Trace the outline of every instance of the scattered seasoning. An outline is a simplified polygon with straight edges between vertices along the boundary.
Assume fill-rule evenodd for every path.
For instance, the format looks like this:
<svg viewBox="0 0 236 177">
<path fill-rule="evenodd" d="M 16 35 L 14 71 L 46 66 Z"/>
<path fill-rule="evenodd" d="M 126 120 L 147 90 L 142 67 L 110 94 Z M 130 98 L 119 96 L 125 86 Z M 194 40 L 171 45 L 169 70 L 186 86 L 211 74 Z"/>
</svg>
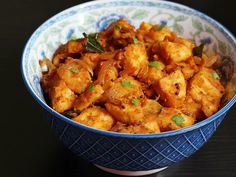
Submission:
<svg viewBox="0 0 236 177">
<path fill-rule="evenodd" d="M 90 85 L 89 90 L 91 91 L 95 90 L 95 85 Z"/>
<path fill-rule="evenodd" d="M 163 23 L 156 28 L 157 31 L 161 31 L 166 25 L 166 23 Z"/>
<path fill-rule="evenodd" d="M 76 36 L 72 35 L 71 34 L 70 40 L 76 40 L 77 39 Z"/>
<path fill-rule="evenodd" d="M 80 114 L 80 111 L 75 109 L 76 110 L 72 110 L 64 112 L 63 114 L 68 117 L 75 117 Z"/>
<path fill-rule="evenodd" d="M 160 62 L 158 61 L 150 61 L 149 64 L 149 66 L 153 67 L 157 69 L 160 69 Z"/>
<path fill-rule="evenodd" d="M 133 43 L 136 44 L 140 41 L 135 37 L 133 39 Z"/>
<path fill-rule="evenodd" d="M 213 79 L 220 79 L 219 75 L 217 73 L 213 73 L 212 76 Z"/>
<path fill-rule="evenodd" d="M 125 80 L 121 82 L 121 85 L 124 87 L 132 88 L 134 86 L 129 82 L 131 81 Z"/>
<path fill-rule="evenodd" d="M 116 30 L 121 30 L 122 28 L 123 27 L 119 25 L 115 25 L 114 28 Z"/>
<path fill-rule="evenodd" d="M 78 73 L 79 71 L 77 67 L 73 67 L 69 70 L 73 73 Z"/>
<path fill-rule="evenodd" d="M 204 48 L 204 44 L 202 44 L 198 46 L 193 48 L 192 52 L 194 56 L 202 57 L 203 50 Z"/>
<path fill-rule="evenodd" d="M 175 123 L 177 126 L 181 126 L 183 124 L 184 120 L 184 118 L 180 115 L 174 115 L 172 118 L 172 119 Z"/>
<path fill-rule="evenodd" d="M 87 44 L 84 46 L 87 51 L 89 52 L 100 53 L 104 52 L 104 50 L 100 43 L 99 42 L 98 37 L 98 33 L 92 33 L 88 35 L 85 33 L 83 33 L 83 35 L 86 39 L 87 37 Z"/>
<path fill-rule="evenodd" d="M 140 102 L 139 100 L 135 98 L 135 99 L 132 100 L 132 104 L 135 104 L 133 105 L 138 106 Z"/>
</svg>

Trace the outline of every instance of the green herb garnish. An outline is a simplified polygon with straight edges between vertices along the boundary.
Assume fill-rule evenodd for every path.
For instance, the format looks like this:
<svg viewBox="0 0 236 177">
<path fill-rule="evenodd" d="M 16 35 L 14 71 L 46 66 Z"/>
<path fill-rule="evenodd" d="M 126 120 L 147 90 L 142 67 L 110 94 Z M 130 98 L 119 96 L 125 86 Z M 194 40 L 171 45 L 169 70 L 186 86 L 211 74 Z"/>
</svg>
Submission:
<svg viewBox="0 0 236 177">
<path fill-rule="evenodd" d="M 149 66 L 154 67 L 157 69 L 160 69 L 160 62 L 158 61 L 150 61 L 149 64 Z"/>
<path fill-rule="evenodd" d="M 133 43 L 136 44 L 140 41 L 135 37 L 133 39 Z"/>
<path fill-rule="evenodd" d="M 217 73 L 213 73 L 212 76 L 213 79 L 220 79 L 219 75 Z"/>
<path fill-rule="evenodd" d="M 174 115 L 172 118 L 172 119 L 175 123 L 177 126 L 181 126 L 183 124 L 184 120 L 184 118 L 180 115 Z"/>
<path fill-rule="evenodd" d="M 192 52 L 194 56 L 202 57 L 203 50 L 204 48 L 204 44 L 202 44 L 198 46 L 193 48 Z"/>
<path fill-rule="evenodd" d="M 164 23 L 160 25 L 155 29 L 158 31 L 160 31 L 167 25 Z"/>
<path fill-rule="evenodd" d="M 116 30 L 121 30 L 122 28 L 123 27 L 119 25 L 115 25 L 114 28 Z"/>
<path fill-rule="evenodd" d="M 127 87 L 132 88 L 134 86 L 129 82 L 131 81 L 125 80 L 121 82 L 121 84 L 123 87 Z"/>
<path fill-rule="evenodd" d="M 69 40 L 76 40 L 77 39 L 75 35 L 71 35 L 71 36 Z"/>
<path fill-rule="evenodd" d="M 95 90 L 95 85 L 90 85 L 89 90 L 91 91 Z"/>
<path fill-rule="evenodd" d="M 73 67 L 69 70 L 73 73 L 78 73 L 79 71 L 77 67 Z"/>
<path fill-rule="evenodd" d="M 135 99 L 132 100 L 132 104 L 135 104 L 133 105 L 138 106 L 140 102 L 139 100 L 135 98 Z"/>
<path fill-rule="evenodd" d="M 83 33 L 83 35 L 86 39 L 87 37 L 87 44 L 85 45 L 85 49 L 90 52 L 99 53 L 105 52 L 104 51 L 104 50 L 100 43 L 99 44 L 98 37 L 98 33 L 92 33 L 88 35 L 85 33 Z"/>
</svg>

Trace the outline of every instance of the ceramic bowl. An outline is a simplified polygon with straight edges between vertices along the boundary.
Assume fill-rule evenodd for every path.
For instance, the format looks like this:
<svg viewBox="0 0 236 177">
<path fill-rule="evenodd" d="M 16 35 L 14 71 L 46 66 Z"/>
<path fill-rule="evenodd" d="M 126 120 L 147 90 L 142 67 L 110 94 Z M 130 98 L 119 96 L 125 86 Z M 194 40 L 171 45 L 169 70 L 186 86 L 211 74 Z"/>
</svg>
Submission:
<svg viewBox="0 0 236 177">
<path fill-rule="evenodd" d="M 128 175 L 142 175 L 156 172 L 187 158 L 201 148 L 208 140 L 216 130 L 230 108 L 236 102 L 235 90 L 236 80 L 235 74 L 230 83 L 231 91 L 231 96 L 226 105 L 216 113 L 207 119 L 200 122 L 190 127 L 175 131 L 166 132 L 158 134 L 123 134 L 99 130 L 82 125 L 71 120 L 53 110 L 45 101 L 40 83 L 41 75 L 41 70 L 39 64 L 39 60 L 46 57 L 51 58 L 54 51 L 61 44 L 65 43 L 72 37 L 82 37 L 82 32 L 91 33 L 89 32 L 101 31 L 105 28 L 113 21 L 123 17 L 128 18 L 130 23 L 136 27 L 143 21 L 153 23 L 165 24 L 179 35 L 192 39 L 198 44 L 205 43 L 209 54 L 217 52 L 224 56 L 229 56 L 236 62 L 236 41 L 232 34 L 224 27 L 215 20 L 200 12 L 185 6 L 171 2 L 151 0 L 111 0 L 107 1 L 101 0 L 78 5 L 59 13 L 48 20 L 39 27 L 32 35 L 28 41 L 24 50 L 22 58 L 22 64 L 21 68 L 24 82 L 29 92 L 42 107 L 49 122 L 51 127 L 55 132 L 59 139 L 75 154 L 89 161 L 104 170 L 114 173 Z"/>
</svg>

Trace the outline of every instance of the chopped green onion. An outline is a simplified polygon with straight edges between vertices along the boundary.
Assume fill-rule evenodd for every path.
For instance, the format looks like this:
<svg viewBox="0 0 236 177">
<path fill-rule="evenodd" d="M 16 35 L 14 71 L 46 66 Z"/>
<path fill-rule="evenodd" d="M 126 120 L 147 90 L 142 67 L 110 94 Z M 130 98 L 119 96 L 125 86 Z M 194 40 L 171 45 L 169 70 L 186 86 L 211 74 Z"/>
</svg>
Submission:
<svg viewBox="0 0 236 177">
<path fill-rule="evenodd" d="M 121 30 L 122 28 L 123 27 L 119 25 L 115 25 L 114 28 L 116 30 Z"/>
<path fill-rule="evenodd" d="M 154 67 L 157 69 L 160 69 L 160 62 L 158 61 L 150 61 L 149 64 L 149 66 Z"/>
<path fill-rule="evenodd" d="M 73 73 L 78 73 L 79 71 L 77 67 L 73 67 L 69 70 Z"/>
<path fill-rule="evenodd" d="M 95 85 L 91 85 L 89 88 L 90 92 L 91 91 L 95 90 Z"/>
<path fill-rule="evenodd" d="M 71 35 L 70 40 L 76 40 L 77 39 L 75 35 Z"/>
<path fill-rule="evenodd" d="M 220 79 L 219 75 L 217 73 L 213 73 L 212 76 L 213 79 Z"/>
<path fill-rule="evenodd" d="M 123 87 L 127 87 L 132 88 L 134 86 L 129 82 L 131 81 L 125 80 L 121 82 L 121 84 Z"/>
<path fill-rule="evenodd" d="M 180 115 L 174 115 L 172 118 L 172 119 L 175 123 L 177 126 L 181 126 L 183 124 L 184 120 L 184 118 Z"/>
<path fill-rule="evenodd" d="M 133 99 L 132 101 L 132 105 L 133 104 L 136 106 L 138 106 L 140 102 L 138 99 Z"/>
<path fill-rule="evenodd" d="M 133 43 L 136 44 L 140 41 L 135 37 L 133 39 Z"/>
<path fill-rule="evenodd" d="M 161 31 L 166 25 L 167 24 L 163 24 L 159 25 L 156 29 L 157 31 Z"/>
</svg>

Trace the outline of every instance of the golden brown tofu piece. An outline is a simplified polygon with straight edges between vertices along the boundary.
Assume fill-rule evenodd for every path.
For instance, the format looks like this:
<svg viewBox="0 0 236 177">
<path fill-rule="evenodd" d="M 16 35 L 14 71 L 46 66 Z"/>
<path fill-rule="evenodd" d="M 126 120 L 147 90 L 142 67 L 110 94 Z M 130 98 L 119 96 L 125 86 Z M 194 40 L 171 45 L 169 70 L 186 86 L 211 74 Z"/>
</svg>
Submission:
<svg viewBox="0 0 236 177">
<path fill-rule="evenodd" d="M 220 82 L 220 79 L 218 74 L 213 69 L 205 68 L 204 67 L 190 80 L 189 85 L 189 89 L 188 89 L 190 94 L 194 100 L 202 105 L 202 110 L 207 117 L 211 116 L 213 114 L 218 110 L 220 103 L 221 97 L 223 96 L 224 92 L 224 88 Z"/>
<path fill-rule="evenodd" d="M 100 98 L 101 98 L 101 97 L 104 92 L 104 91 L 101 85 L 90 85 L 87 90 L 80 95 L 76 100 L 74 106 L 75 109 L 81 111 L 92 105 L 94 103 Z"/>
<path fill-rule="evenodd" d="M 143 111 L 141 105 L 142 104 L 136 105 L 138 106 L 132 104 L 124 103 L 120 105 L 120 106 L 109 103 L 106 103 L 105 106 L 107 110 L 116 120 L 126 124 L 137 124 L 143 121 L 144 116 Z"/>
<path fill-rule="evenodd" d="M 113 82 L 112 83 L 110 87 L 105 91 L 105 95 L 107 98 L 108 102 L 118 105 L 122 103 L 130 103 L 134 98 L 139 99 L 142 104 L 144 97 L 144 96 L 140 82 L 139 82 L 132 77 L 130 76 L 125 76 L 117 79 Z"/>
<path fill-rule="evenodd" d="M 146 73 L 142 73 L 138 75 L 138 80 L 139 80 L 148 84 L 149 85 L 156 83 L 158 81 L 166 75 L 165 68 L 165 66 L 163 62 L 159 61 L 149 61 L 149 65 L 148 70 Z"/>
<path fill-rule="evenodd" d="M 113 50 L 117 48 L 122 48 L 128 45 L 129 44 L 133 43 L 133 39 L 135 36 L 135 30 L 134 26 L 133 26 L 128 23 L 128 19 L 123 18 L 111 23 L 108 28 L 104 31 L 99 33 L 100 38 L 104 41 L 107 41 L 101 43 L 106 43 L 106 48 L 109 50 Z"/>
<path fill-rule="evenodd" d="M 52 108 L 57 111 L 57 112 L 62 113 L 65 111 L 69 110 L 73 108 L 73 105 L 77 97 L 72 90 L 68 88 L 64 81 L 55 77 L 52 79 L 56 79 L 51 84 L 51 86 L 49 90 L 49 97 L 51 101 Z"/>
<path fill-rule="evenodd" d="M 156 100 L 151 99 L 147 99 L 142 108 L 145 116 L 148 115 L 152 115 L 157 114 L 161 111 L 162 107 Z"/>
<path fill-rule="evenodd" d="M 148 69 L 148 57 L 146 52 L 145 47 L 143 44 L 139 43 L 137 44 L 131 44 L 129 45 L 125 48 L 123 65 L 124 69 L 122 72 L 123 74 L 127 74 L 131 76 L 136 76 L 141 72 Z"/>
<path fill-rule="evenodd" d="M 171 42 L 165 41 L 159 43 L 159 52 L 164 59 L 165 59 L 166 63 L 172 64 L 175 63 L 187 60 L 188 58 L 192 56 L 192 50 L 184 45 L 185 44 Z"/>
<path fill-rule="evenodd" d="M 186 95 L 186 82 L 184 77 L 181 71 L 179 70 L 177 70 L 171 73 L 167 76 L 161 79 L 155 84 L 153 86 L 157 94 L 160 94 L 160 98 L 164 101 L 165 105 L 169 107 L 178 107 L 182 105 L 185 99 Z"/>
<path fill-rule="evenodd" d="M 194 124 L 195 120 L 195 119 L 182 113 L 181 111 L 175 108 L 163 108 L 161 112 L 158 116 L 157 118 L 158 122 L 161 132 L 167 131 L 176 130 L 190 126 Z"/>
<path fill-rule="evenodd" d="M 164 27 L 162 29 L 158 28 L 161 26 L 159 25 L 152 25 L 154 26 L 150 29 L 149 33 L 145 36 L 145 41 L 148 42 L 160 42 L 167 38 L 168 39 L 173 40 L 175 37 L 174 33 L 173 33 L 168 29 L 170 28 Z M 161 30 L 158 30 L 159 29 Z"/>
<path fill-rule="evenodd" d="M 154 115 L 150 115 L 146 117 L 145 117 L 144 121 L 139 124 L 135 125 L 129 125 L 119 122 L 116 123 L 114 127 L 112 127 L 111 131 L 123 133 L 143 134 L 152 133 L 160 133 L 160 129 L 157 121 L 157 117 Z"/>
<path fill-rule="evenodd" d="M 148 23 L 142 22 L 140 26 L 139 27 L 136 32 L 136 36 L 138 37 L 139 41 L 145 42 L 144 41 L 144 39 L 147 33 L 149 32 L 153 25 Z"/>
<path fill-rule="evenodd" d="M 176 64 L 167 65 L 166 68 L 167 72 L 170 72 L 168 73 L 175 71 L 177 69 L 181 70 L 183 74 L 185 79 L 188 80 L 192 77 L 193 77 L 194 74 L 198 72 L 199 69 L 197 65 L 196 65 L 193 57 L 188 58 L 185 62 L 175 63 Z"/>
<path fill-rule="evenodd" d="M 60 79 L 64 80 L 66 84 L 70 89 L 76 93 L 80 93 L 79 94 L 85 91 L 85 89 L 89 86 L 92 81 L 91 78 L 90 73 L 92 74 L 93 71 L 91 69 L 84 61 L 80 60 L 72 59 L 73 58 L 68 58 L 65 64 L 61 64 L 57 70 L 57 74 L 59 75 Z"/>
<path fill-rule="evenodd" d="M 72 40 L 68 41 L 66 45 L 67 45 L 67 52 L 71 54 L 80 53 L 84 51 L 84 46 L 87 42 L 87 39 L 79 39 L 75 40 Z"/>
<path fill-rule="evenodd" d="M 179 108 L 183 113 L 187 115 L 196 119 L 201 120 L 203 117 L 203 113 L 201 109 L 201 104 L 198 103 L 194 101 L 190 95 L 187 95 L 183 105 Z"/>
<path fill-rule="evenodd" d="M 113 118 L 112 117 L 105 109 L 98 107 L 92 107 L 87 109 L 86 109 L 78 116 L 71 119 L 73 120 L 80 123 L 97 129 L 106 130 L 110 130 L 114 124 L 115 123 Z"/>
<path fill-rule="evenodd" d="M 195 46 L 195 45 L 191 40 L 179 37 L 175 38 L 174 42 L 177 43 L 183 44 L 184 45 L 190 49 L 191 51 Z"/>
</svg>

